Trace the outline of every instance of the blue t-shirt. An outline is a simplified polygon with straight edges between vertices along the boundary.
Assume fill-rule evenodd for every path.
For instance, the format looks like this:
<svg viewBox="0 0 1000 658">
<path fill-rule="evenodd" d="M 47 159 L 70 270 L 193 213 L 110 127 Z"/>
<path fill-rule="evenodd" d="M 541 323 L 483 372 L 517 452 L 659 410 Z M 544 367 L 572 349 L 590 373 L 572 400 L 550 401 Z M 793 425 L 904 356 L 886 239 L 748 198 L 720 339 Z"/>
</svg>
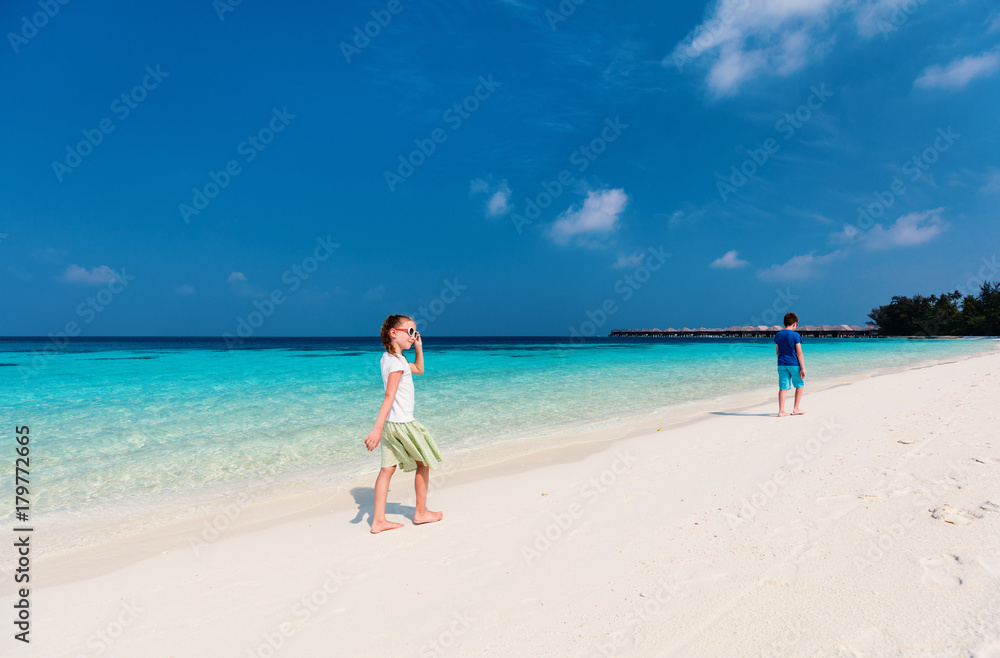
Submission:
<svg viewBox="0 0 1000 658">
<path fill-rule="evenodd" d="M 778 332 L 774 337 L 774 341 L 778 346 L 778 365 L 796 366 L 800 364 L 796 355 L 795 345 L 802 343 L 800 334 L 791 330 L 785 329 Z"/>
</svg>

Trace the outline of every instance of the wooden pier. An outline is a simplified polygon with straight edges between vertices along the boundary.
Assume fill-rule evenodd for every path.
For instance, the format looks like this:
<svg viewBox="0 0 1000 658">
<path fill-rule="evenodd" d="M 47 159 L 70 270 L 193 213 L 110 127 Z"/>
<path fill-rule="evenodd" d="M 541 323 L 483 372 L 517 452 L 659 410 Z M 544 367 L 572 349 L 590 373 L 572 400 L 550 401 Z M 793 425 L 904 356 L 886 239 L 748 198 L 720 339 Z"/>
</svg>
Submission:
<svg viewBox="0 0 1000 658">
<path fill-rule="evenodd" d="M 609 337 L 718 337 L 769 338 L 784 328 L 776 325 L 768 326 L 733 326 L 726 328 L 689 328 L 617 329 L 610 332 Z M 841 324 L 843 325 L 801 325 L 795 330 L 804 337 L 865 338 L 877 338 L 878 332 L 876 327 Z"/>
</svg>

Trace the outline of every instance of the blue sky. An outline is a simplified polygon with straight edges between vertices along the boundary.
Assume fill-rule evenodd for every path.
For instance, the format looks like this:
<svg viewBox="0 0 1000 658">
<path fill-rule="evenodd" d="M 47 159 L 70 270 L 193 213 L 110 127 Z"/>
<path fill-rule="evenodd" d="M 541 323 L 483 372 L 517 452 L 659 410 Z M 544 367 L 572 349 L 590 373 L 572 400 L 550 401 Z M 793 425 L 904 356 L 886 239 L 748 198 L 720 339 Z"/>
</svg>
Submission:
<svg viewBox="0 0 1000 658">
<path fill-rule="evenodd" d="M 298 3 L 293 7 L 257 2 L 94 3 L 16 0 L 0 7 L 4 139 L 0 223 L 2 335 L 137 335 L 374 336 L 387 313 L 416 313 L 424 335 L 604 335 L 613 328 L 754 325 L 791 306 L 805 323 L 864 323 L 869 310 L 896 294 L 937 293 L 1000 277 L 996 269 L 1000 164 L 996 109 L 1000 100 L 1000 13 L 992 2 L 773 0 L 617 4 L 547 0 Z"/>
</svg>

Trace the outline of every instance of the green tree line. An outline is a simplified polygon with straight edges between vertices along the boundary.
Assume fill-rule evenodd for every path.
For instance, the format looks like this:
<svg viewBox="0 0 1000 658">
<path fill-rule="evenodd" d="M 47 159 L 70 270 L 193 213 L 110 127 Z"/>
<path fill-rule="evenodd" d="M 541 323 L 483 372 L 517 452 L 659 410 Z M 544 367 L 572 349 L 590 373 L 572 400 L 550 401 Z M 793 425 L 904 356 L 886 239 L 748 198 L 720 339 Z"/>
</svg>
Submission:
<svg viewBox="0 0 1000 658">
<path fill-rule="evenodd" d="M 894 296 L 889 304 L 877 307 L 868 314 L 870 324 L 878 327 L 879 335 L 886 336 L 936 335 L 955 336 L 1000 336 L 1000 282 L 983 282 L 978 295 L 969 294 L 964 296 L 958 291 L 928 296 L 916 295 L 912 297 Z"/>
</svg>

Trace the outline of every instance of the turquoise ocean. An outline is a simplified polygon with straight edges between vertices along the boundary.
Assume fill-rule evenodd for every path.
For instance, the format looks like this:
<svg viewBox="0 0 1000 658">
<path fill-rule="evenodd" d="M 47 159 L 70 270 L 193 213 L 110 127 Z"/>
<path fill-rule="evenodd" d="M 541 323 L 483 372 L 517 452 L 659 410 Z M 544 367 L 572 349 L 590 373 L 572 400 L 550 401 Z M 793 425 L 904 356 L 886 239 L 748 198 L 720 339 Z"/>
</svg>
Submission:
<svg viewBox="0 0 1000 658">
<path fill-rule="evenodd" d="M 261 339 L 248 341 L 239 349 L 227 349 L 218 338 L 133 338 L 79 339 L 62 346 L 40 339 L 0 338 L 0 406 L 9 453 L 13 454 L 15 426 L 30 426 L 33 513 L 69 512 L 187 495 L 202 490 L 258 486 L 308 473 L 314 481 L 343 481 L 378 468 L 378 453 L 365 450 L 362 440 L 372 427 L 383 393 L 379 364 L 382 348 L 377 338 Z M 572 423 L 643 414 L 666 407 L 760 390 L 763 402 L 772 396 L 776 378 L 774 344 L 766 339 L 602 339 L 574 345 L 557 338 L 425 338 L 425 374 L 416 378 L 416 417 L 430 429 L 446 456 L 548 432 Z M 955 360 L 995 350 L 999 343 L 989 340 L 804 339 L 808 387 L 845 376 L 876 373 L 925 363 Z M 12 465 L 0 478 L 7 492 L 13 489 Z M 12 512 L 2 511 L 0 519 L 9 522 Z"/>
</svg>

